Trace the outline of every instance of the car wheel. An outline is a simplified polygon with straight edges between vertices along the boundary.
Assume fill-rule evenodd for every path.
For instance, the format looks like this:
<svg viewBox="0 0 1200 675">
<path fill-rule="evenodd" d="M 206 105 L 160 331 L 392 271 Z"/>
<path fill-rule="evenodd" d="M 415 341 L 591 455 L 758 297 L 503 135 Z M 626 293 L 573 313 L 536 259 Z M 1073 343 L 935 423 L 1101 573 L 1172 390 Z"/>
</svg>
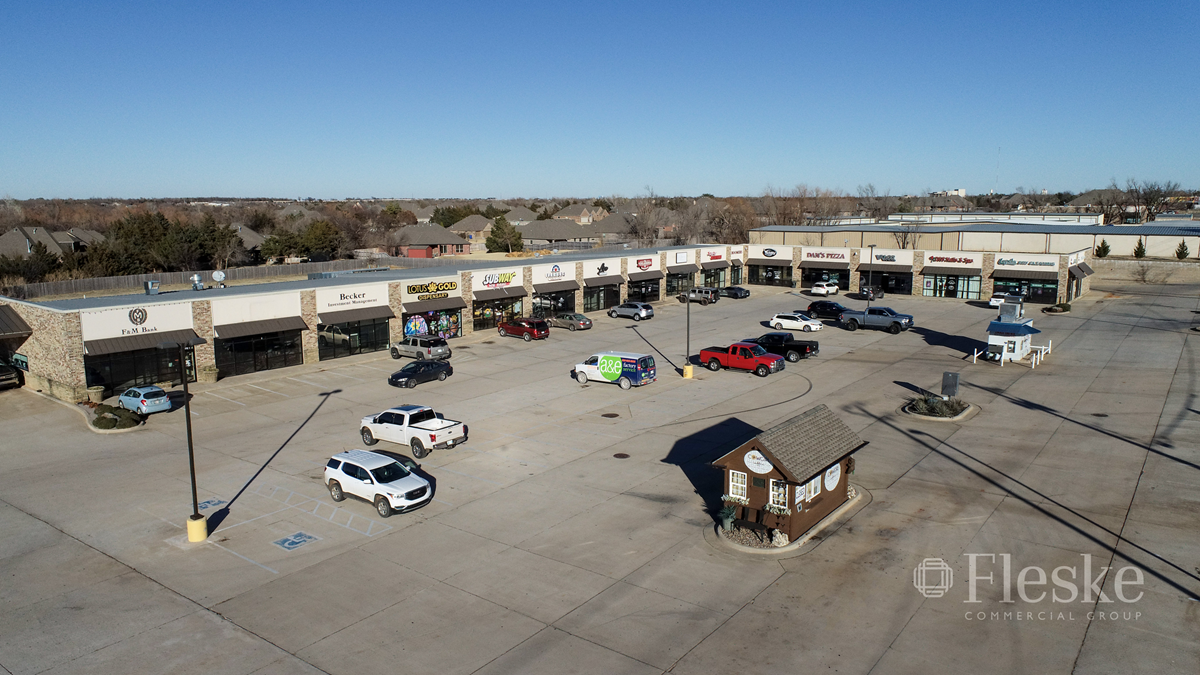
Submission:
<svg viewBox="0 0 1200 675">
<path fill-rule="evenodd" d="M 631 381 L 626 377 L 621 377 L 618 381 L 620 388 L 624 390 L 629 390 L 632 385 Z"/>
<path fill-rule="evenodd" d="M 760 377 L 765 377 L 769 375 L 769 369 L 764 365 L 759 365 L 755 370 L 755 374 Z"/>
<path fill-rule="evenodd" d="M 524 333 L 526 334 L 523 334 L 522 339 L 527 342 L 529 342 L 532 340 L 532 336 L 528 333 Z"/>
<path fill-rule="evenodd" d="M 399 359 L 401 355 L 400 354 L 398 350 L 394 348 L 390 349 L 390 354 L 393 359 Z"/>
<path fill-rule="evenodd" d="M 782 324 L 777 322 L 771 326 L 776 330 L 782 330 Z"/>
<path fill-rule="evenodd" d="M 893 323 L 888 327 L 888 332 L 894 335 L 901 333 L 901 328 L 899 324 Z"/>
<path fill-rule="evenodd" d="M 419 459 L 426 457 L 428 452 L 424 447 L 422 442 L 419 439 L 413 438 L 410 443 L 410 448 L 414 456 Z"/>
<path fill-rule="evenodd" d="M 720 362 L 716 359 L 712 359 L 707 363 L 707 367 L 712 371 L 718 371 L 721 367 Z"/>
<path fill-rule="evenodd" d="M 501 337 L 506 337 L 507 335 L 506 330 L 502 328 L 498 328 L 498 332 Z"/>
<path fill-rule="evenodd" d="M 587 384 L 589 380 L 587 374 L 581 371 L 576 371 L 575 378 L 579 384 Z"/>
<path fill-rule="evenodd" d="M 424 360 L 424 354 L 421 352 L 417 352 L 414 358 L 419 361 Z"/>
<path fill-rule="evenodd" d="M 440 381 L 444 381 L 446 380 L 448 376 L 446 371 L 441 371 L 438 375 L 438 380 Z"/>
<path fill-rule="evenodd" d="M 452 356 L 452 350 L 448 349 L 445 357 L 448 361 Z"/>
<path fill-rule="evenodd" d="M 417 383 L 415 379 L 409 379 L 406 386 L 411 389 L 416 387 Z"/>
<path fill-rule="evenodd" d="M 858 330 L 858 323 L 854 320 L 850 320 L 847 325 L 847 329 L 852 332 Z"/>
<path fill-rule="evenodd" d="M 637 314 L 633 315 L 633 319 L 636 323 L 636 321 L 640 321 L 642 318 L 640 314 Z"/>
<path fill-rule="evenodd" d="M 809 332 L 813 331 L 811 326 L 807 324 L 803 326 L 803 332 Z"/>
<path fill-rule="evenodd" d="M 332 500 L 336 502 L 344 501 L 345 497 L 340 485 L 336 480 L 329 482 L 328 487 Z"/>
<path fill-rule="evenodd" d="M 616 319 L 618 316 L 617 312 L 613 311 L 610 311 L 609 314 L 610 317 Z"/>
<path fill-rule="evenodd" d="M 573 332 L 577 331 L 577 325 L 571 323 L 568 327 L 571 332 Z"/>
<path fill-rule="evenodd" d="M 393 510 L 388 500 L 384 496 L 380 495 L 376 497 L 375 504 L 378 513 L 381 518 L 388 518 L 393 514 Z"/>
<path fill-rule="evenodd" d="M 364 427 L 361 431 L 361 436 L 362 440 L 365 445 L 370 446 L 375 445 L 378 441 L 373 435 L 369 428 Z"/>
<path fill-rule="evenodd" d="M 786 355 L 786 360 L 794 363 L 800 361 L 800 356 L 798 352 L 794 351 L 788 351 Z"/>
<path fill-rule="evenodd" d="M 699 303 L 703 306 L 707 306 L 709 303 L 710 302 L 706 299 L 702 299 Z"/>
</svg>

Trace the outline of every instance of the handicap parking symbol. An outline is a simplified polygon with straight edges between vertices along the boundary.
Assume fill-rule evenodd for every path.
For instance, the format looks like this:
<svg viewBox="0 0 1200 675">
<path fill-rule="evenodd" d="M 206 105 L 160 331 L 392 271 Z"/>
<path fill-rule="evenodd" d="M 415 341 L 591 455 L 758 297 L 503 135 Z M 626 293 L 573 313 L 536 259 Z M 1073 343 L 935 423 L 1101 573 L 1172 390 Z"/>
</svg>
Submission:
<svg viewBox="0 0 1200 675">
<path fill-rule="evenodd" d="M 276 545 L 282 548 L 286 551 L 292 551 L 308 543 L 321 539 L 317 536 L 298 531 L 297 533 L 273 542 Z"/>
<path fill-rule="evenodd" d="M 205 509 L 213 508 L 227 504 L 225 500 L 214 498 L 199 503 L 198 508 L 202 510 Z"/>
</svg>

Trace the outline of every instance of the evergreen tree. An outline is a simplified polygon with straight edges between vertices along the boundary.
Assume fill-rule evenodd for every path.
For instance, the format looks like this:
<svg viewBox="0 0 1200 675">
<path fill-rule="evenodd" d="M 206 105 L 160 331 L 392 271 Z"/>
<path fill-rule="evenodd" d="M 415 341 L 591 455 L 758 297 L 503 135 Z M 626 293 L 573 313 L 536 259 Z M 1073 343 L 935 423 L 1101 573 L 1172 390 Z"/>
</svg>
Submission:
<svg viewBox="0 0 1200 675">
<path fill-rule="evenodd" d="M 1175 252 L 1177 259 L 1183 260 L 1187 258 L 1190 254 L 1189 248 L 1184 240 L 1181 241 Z"/>
<path fill-rule="evenodd" d="M 1140 236 L 1139 239 L 1133 251 L 1134 257 L 1140 259 L 1146 257 L 1146 248 L 1143 240 Z"/>
<path fill-rule="evenodd" d="M 491 231 L 485 242 L 488 252 L 511 252 L 524 250 L 520 233 L 502 215 L 496 219 Z"/>
<path fill-rule="evenodd" d="M 1111 250 L 1110 246 L 1105 239 L 1102 240 L 1095 250 L 1095 254 L 1097 258 L 1105 258 L 1110 254 Z"/>
</svg>

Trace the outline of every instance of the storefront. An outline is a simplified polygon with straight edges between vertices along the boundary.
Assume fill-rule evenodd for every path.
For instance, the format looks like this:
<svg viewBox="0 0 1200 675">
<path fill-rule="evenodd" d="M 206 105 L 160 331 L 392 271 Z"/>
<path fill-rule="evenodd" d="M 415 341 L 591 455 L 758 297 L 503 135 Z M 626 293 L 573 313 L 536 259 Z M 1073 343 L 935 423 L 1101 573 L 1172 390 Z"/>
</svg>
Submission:
<svg viewBox="0 0 1200 675">
<path fill-rule="evenodd" d="M 872 249 L 864 248 L 861 255 L 872 257 L 869 261 L 861 262 L 858 268 L 860 288 L 871 287 L 881 288 L 885 294 L 911 295 L 913 288 L 913 250 Z"/>
<path fill-rule="evenodd" d="M 730 264 L 727 258 L 725 247 L 720 248 L 704 249 L 700 251 L 700 263 L 702 271 L 703 287 L 720 288 L 728 286 L 728 272 Z"/>
<path fill-rule="evenodd" d="M 649 302 L 655 302 L 661 299 L 661 286 L 664 275 L 661 269 L 661 262 L 658 254 L 652 254 L 642 257 L 632 257 L 627 259 L 628 281 L 628 299 L 632 301 Z"/>
<path fill-rule="evenodd" d="M 212 301 L 212 316 L 214 327 L 214 347 L 216 364 L 220 376 L 225 377 L 303 364 L 303 349 L 301 333 L 309 328 L 301 315 L 300 294 L 294 293 L 251 296 Z"/>
<path fill-rule="evenodd" d="M 584 262 L 584 312 L 604 311 L 611 307 L 620 304 L 620 286 L 624 281 L 621 272 L 621 259 L 612 259 L 596 260 Z"/>
<path fill-rule="evenodd" d="M 730 252 L 729 284 L 735 286 L 743 283 L 743 279 L 744 261 L 743 263 L 744 251 L 742 246 L 732 246 Z"/>
<path fill-rule="evenodd" d="M 32 329 L 10 306 L 0 305 L 0 363 L 8 364 L 23 370 L 27 370 L 27 364 L 19 353 L 20 346 L 32 335 Z"/>
<path fill-rule="evenodd" d="M 1094 270 L 1085 262 L 1085 252 L 1081 251 L 1068 255 L 1068 286 L 1066 299 L 1067 303 L 1079 297 L 1087 290 L 1089 285 L 1084 281 L 1089 277 L 1094 274 Z"/>
<path fill-rule="evenodd" d="M 576 312 L 576 294 L 580 287 L 575 278 L 575 263 L 557 264 L 536 266 L 532 268 L 533 281 L 532 316 L 539 318 L 549 318 L 559 314 Z"/>
<path fill-rule="evenodd" d="M 829 248 L 803 247 L 800 264 L 801 272 L 801 288 L 810 288 L 818 282 L 827 282 L 836 284 L 841 291 L 846 293 L 850 288 L 850 268 L 851 254 L 849 248 Z"/>
<path fill-rule="evenodd" d="M 926 255 L 924 267 L 921 272 L 923 279 L 922 295 L 929 297 L 939 297 L 977 300 L 981 298 L 982 278 L 982 254 L 975 252 L 947 251 L 936 251 Z"/>
<path fill-rule="evenodd" d="M 668 262 L 665 291 L 667 296 L 673 296 L 695 287 L 695 273 L 701 270 L 693 258 L 695 250 L 672 250 L 667 252 Z"/>
<path fill-rule="evenodd" d="M 158 383 L 181 384 L 184 372 L 190 381 L 196 381 L 192 346 L 185 348 L 185 364 L 180 364 L 178 348 L 160 349 L 159 345 L 166 342 L 188 342 L 198 338 L 192 327 L 192 311 L 190 302 L 80 312 L 81 330 L 84 342 L 84 367 L 87 386 L 104 386 L 106 396 L 118 393 L 131 386 L 153 385 Z"/>
<path fill-rule="evenodd" d="M 316 290 L 318 321 L 318 339 L 319 361 L 357 354 L 386 350 L 390 343 L 389 320 L 396 317 L 389 305 L 388 283 Z"/>
<path fill-rule="evenodd" d="M 522 268 L 508 268 L 493 270 L 472 272 L 472 311 L 473 331 L 494 329 L 499 323 L 523 316 L 524 302 L 527 295 L 523 282 Z"/>
<path fill-rule="evenodd" d="M 793 270 L 793 246 L 774 246 L 752 245 L 749 248 L 749 256 L 745 263 L 747 284 L 790 287 L 794 287 Z"/>
<path fill-rule="evenodd" d="M 1058 302 L 1059 285 L 1058 274 L 1058 255 L 1011 254 L 1003 253 L 996 255 L 995 267 L 992 274 L 993 284 L 993 292 L 1020 295 L 1029 303 L 1053 304 Z"/>
<path fill-rule="evenodd" d="M 467 305 L 461 296 L 458 277 L 445 277 L 427 281 L 405 284 L 401 289 L 403 332 L 405 336 L 430 334 L 449 339 L 462 336 L 463 312 Z"/>
</svg>

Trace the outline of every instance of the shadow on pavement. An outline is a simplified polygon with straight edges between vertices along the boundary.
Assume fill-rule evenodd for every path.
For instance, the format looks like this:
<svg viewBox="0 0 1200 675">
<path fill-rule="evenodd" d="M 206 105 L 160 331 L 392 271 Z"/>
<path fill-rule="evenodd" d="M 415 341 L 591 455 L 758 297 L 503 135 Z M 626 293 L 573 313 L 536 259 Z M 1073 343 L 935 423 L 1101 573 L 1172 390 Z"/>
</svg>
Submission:
<svg viewBox="0 0 1200 675">
<path fill-rule="evenodd" d="M 965 355 L 971 355 L 975 350 L 987 350 L 987 342 L 959 335 L 953 335 L 915 325 L 910 331 L 921 336 L 928 345 L 948 347 Z"/>
<path fill-rule="evenodd" d="M 705 501 L 705 512 L 715 519 L 722 506 L 721 496 L 724 491 L 723 472 L 710 464 L 739 445 L 758 434 L 761 430 L 736 418 L 731 418 L 683 438 L 678 439 L 662 462 L 678 466 L 692 484 L 696 493 Z"/>
</svg>

